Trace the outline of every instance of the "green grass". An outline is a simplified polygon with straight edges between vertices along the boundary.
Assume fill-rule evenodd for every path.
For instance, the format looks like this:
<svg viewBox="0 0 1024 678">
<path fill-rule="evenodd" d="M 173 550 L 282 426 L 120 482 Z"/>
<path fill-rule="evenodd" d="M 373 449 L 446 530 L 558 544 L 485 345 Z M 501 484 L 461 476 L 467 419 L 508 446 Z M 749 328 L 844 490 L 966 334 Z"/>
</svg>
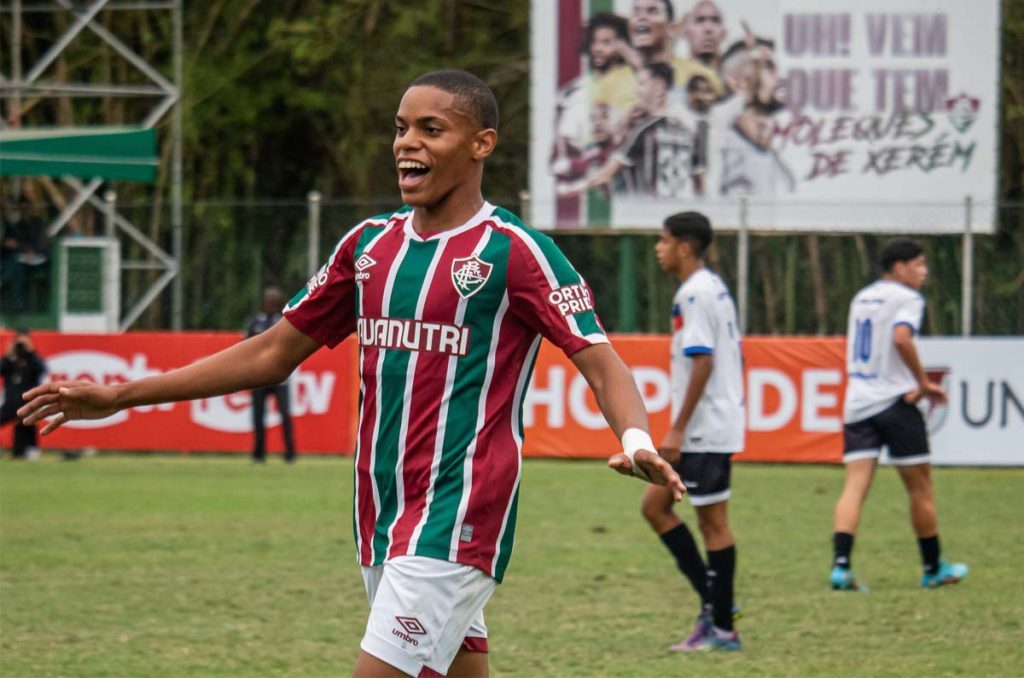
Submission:
<svg viewBox="0 0 1024 678">
<path fill-rule="evenodd" d="M 865 595 L 830 592 L 825 584 L 830 556 L 831 511 L 843 477 L 841 468 L 737 465 L 732 513 L 739 554 L 738 597 L 746 615 L 739 625 L 745 645 L 740 655 L 674 656 L 664 650 L 688 631 L 695 608 L 694 596 L 638 513 L 642 484 L 614 475 L 598 462 L 528 461 L 525 470 L 518 540 L 508 575 L 487 608 L 493 676 L 840 675 L 1019 675 L 1024 668 L 1024 531 L 1021 526 L 1023 470 L 939 469 L 935 472 L 944 547 L 951 557 L 968 559 L 973 570 L 965 584 L 931 592 L 918 589 L 919 566 L 901 489 L 892 469 L 881 469 L 869 501 L 854 556 L 856 571 L 873 589 Z M 242 458 L 98 457 L 80 461 L 0 464 L 0 672 L 4 676 L 350 675 L 368 610 L 351 542 L 351 461 L 304 459 L 296 466 L 252 467 Z M 679 510 L 689 521 L 692 510 L 684 503 Z"/>
</svg>

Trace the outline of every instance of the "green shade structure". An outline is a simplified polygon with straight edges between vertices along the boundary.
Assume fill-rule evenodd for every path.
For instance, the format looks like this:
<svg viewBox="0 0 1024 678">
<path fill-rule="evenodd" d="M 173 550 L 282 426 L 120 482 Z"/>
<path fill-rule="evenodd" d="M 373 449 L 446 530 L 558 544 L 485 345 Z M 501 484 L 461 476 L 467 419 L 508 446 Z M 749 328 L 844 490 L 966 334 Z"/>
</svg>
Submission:
<svg viewBox="0 0 1024 678">
<path fill-rule="evenodd" d="M 154 183 L 159 160 L 156 151 L 156 135 L 154 129 L 101 127 L 97 128 L 43 128 L 8 130 L 0 130 L 0 176 L 68 176 Z"/>
</svg>

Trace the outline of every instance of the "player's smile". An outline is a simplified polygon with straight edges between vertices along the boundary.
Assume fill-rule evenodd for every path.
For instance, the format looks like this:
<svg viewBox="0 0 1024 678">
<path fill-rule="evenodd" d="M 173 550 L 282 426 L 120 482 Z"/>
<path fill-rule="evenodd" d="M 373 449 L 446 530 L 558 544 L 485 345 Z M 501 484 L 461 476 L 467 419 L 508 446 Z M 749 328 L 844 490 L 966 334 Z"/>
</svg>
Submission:
<svg viewBox="0 0 1024 678">
<path fill-rule="evenodd" d="M 401 191 L 414 191 L 416 187 L 425 182 L 428 174 L 431 168 L 424 162 L 407 158 L 398 158 L 397 165 L 399 177 L 399 186 Z"/>
</svg>

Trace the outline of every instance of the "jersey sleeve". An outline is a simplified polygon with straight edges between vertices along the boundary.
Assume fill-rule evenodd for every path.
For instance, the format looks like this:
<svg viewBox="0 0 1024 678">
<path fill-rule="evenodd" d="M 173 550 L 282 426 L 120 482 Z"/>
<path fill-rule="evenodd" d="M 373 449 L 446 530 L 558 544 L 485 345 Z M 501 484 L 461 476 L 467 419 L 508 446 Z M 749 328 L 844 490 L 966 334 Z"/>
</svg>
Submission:
<svg viewBox="0 0 1024 678">
<path fill-rule="evenodd" d="M 906 299 L 900 306 L 896 313 L 893 323 L 893 330 L 900 325 L 908 325 L 914 334 L 919 334 L 923 318 L 924 310 L 924 299 L 920 296 L 914 296 Z"/>
<path fill-rule="evenodd" d="M 685 295 L 681 301 L 684 321 L 683 325 L 682 350 L 684 356 L 707 355 L 714 354 L 716 348 L 715 343 L 716 333 L 715 329 L 716 319 L 712 308 L 713 300 L 709 294 L 701 292 Z"/>
<path fill-rule="evenodd" d="M 549 237 L 532 233 L 513 237 L 509 256 L 508 289 L 510 310 L 518 319 L 553 343 L 569 356 L 588 346 L 609 342 L 594 308 L 593 295 L 588 285 Z"/>
<path fill-rule="evenodd" d="M 295 327 L 320 343 L 332 348 L 354 331 L 356 323 L 355 303 L 356 299 L 354 252 L 363 228 L 359 226 L 353 229 L 341 239 L 328 260 L 285 307 L 283 314 Z"/>
</svg>

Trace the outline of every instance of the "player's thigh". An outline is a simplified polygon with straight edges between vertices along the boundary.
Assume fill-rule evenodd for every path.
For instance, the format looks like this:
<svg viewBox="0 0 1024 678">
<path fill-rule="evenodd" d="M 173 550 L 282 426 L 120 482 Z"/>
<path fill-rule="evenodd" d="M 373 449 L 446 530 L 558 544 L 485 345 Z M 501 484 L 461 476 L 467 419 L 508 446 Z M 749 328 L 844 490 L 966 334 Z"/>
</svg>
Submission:
<svg viewBox="0 0 1024 678">
<path fill-rule="evenodd" d="M 843 435 L 843 462 L 848 465 L 854 462 L 865 460 L 875 460 L 879 457 L 883 443 L 882 433 L 876 425 L 874 416 L 863 420 L 844 424 Z"/>
<path fill-rule="evenodd" d="M 681 477 L 691 504 L 696 507 L 707 506 L 726 501 L 731 497 L 731 454 L 714 452 L 689 452 L 683 451 L 674 467 Z"/>
<path fill-rule="evenodd" d="M 889 450 L 889 460 L 895 466 L 912 466 L 930 463 L 930 449 L 924 417 L 917 407 L 906 402 L 901 398 L 889 408 L 875 417 L 883 439 Z"/>
<path fill-rule="evenodd" d="M 483 609 L 495 589 L 495 580 L 476 568 L 446 561 L 414 556 L 402 556 L 376 568 L 364 568 L 364 579 L 371 604 L 371 611 L 361 646 L 363 650 L 393 666 L 416 676 L 424 667 L 444 675 L 460 649 L 464 647 L 471 651 L 486 652 L 486 627 L 483 620 Z"/>
</svg>

